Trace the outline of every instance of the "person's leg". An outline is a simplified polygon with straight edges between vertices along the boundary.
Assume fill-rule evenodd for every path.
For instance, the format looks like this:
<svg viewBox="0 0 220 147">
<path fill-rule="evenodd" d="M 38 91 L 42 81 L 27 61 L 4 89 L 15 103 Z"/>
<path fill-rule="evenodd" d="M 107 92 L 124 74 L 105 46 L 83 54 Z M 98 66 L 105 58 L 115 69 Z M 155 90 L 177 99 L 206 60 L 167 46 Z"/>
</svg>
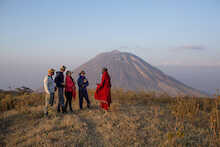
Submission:
<svg viewBox="0 0 220 147">
<path fill-rule="evenodd" d="M 87 91 L 84 93 L 84 96 L 87 102 L 87 107 L 90 108 L 90 102 Z"/>
<path fill-rule="evenodd" d="M 54 102 L 54 93 L 52 93 L 50 94 L 50 98 L 49 102 L 50 106 L 53 106 Z"/>
<path fill-rule="evenodd" d="M 83 95 L 82 91 L 79 91 L 79 104 L 81 110 L 83 107 Z"/>
<path fill-rule="evenodd" d="M 60 94 L 59 95 L 59 99 L 60 107 L 62 108 L 62 112 L 65 113 L 65 108 L 64 101 L 64 97 L 63 88 L 60 88 L 58 89 Z"/>
<path fill-rule="evenodd" d="M 66 101 L 65 106 L 65 111 L 67 111 L 68 103 L 68 92 L 65 92 Z"/>
<path fill-rule="evenodd" d="M 108 111 L 109 107 L 109 104 L 105 103 L 105 108 L 104 109 Z"/>
<path fill-rule="evenodd" d="M 64 97 L 63 88 L 58 88 L 58 99 L 59 97 L 58 107 L 57 111 L 60 112 L 60 107 L 61 107 L 63 112 L 65 112 L 64 99 Z"/>
<path fill-rule="evenodd" d="M 69 108 L 71 112 L 73 111 L 72 108 L 72 92 L 70 92 L 69 95 Z"/>
<path fill-rule="evenodd" d="M 50 95 L 48 94 L 46 94 L 45 99 L 45 104 L 44 113 L 47 117 L 48 113 L 48 107 L 49 99 Z"/>
<path fill-rule="evenodd" d="M 100 102 L 100 108 L 104 109 L 103 108 L 103 104 L 104 103 Z"/>
<path fill-rule="evenodd" d="M 61 90 L 60 89 L 62 88 L 58 88 L 58 101 L 57 112 L 60 112 L 61 103 L 61 99 L 60 101 L 61 97 Z"/>
<path fill-rule="evenodd" d="M 101 102 L 100 105 L 101 108 L 105 110 L 109 110 L 107 109 L 109 108 L 107 103 Z"/>
<path fill-rule="evenodd" d="M 108 110 L 108 104 L 106 103 L 103 104 L 103 109 Z"/>
</svg>

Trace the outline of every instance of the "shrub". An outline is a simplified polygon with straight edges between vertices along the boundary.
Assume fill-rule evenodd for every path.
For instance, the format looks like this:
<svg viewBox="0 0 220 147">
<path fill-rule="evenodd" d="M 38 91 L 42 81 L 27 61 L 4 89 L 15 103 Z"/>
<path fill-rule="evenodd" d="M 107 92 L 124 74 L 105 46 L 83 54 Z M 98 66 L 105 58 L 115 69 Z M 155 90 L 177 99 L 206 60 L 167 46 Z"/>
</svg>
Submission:
<svg viewBox="0 0 220 147">
<path fill-rule="evenodd" d="M 40 93 L 30 93 L 32 94 L 15 95 L 9 94 L 2 96 L 0 103 L 0 111 L 5 111 L 13 109 L 20 110 L 21 110 L 29 106 L 35 106 L 43 104 L 44 100 L 44 94 Z"/>
</svg>

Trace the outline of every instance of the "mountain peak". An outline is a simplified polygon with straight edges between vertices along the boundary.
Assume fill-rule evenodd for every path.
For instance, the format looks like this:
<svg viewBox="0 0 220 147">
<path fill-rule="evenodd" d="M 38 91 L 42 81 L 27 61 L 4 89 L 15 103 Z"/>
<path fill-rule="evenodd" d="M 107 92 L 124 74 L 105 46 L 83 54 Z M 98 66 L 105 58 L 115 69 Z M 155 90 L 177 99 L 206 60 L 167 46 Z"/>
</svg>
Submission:
<svg viewBox="0 0 220 147">
<path fill-rule="evenodd" d="M 133 54 L 125 52 L 121 52 L 117 49 L 107 53 L 103 53 L 90 60 L 86 63 L 80 66 L 74 70 L 74 73 L 78 73 L 82 70 L 87 71 L 87 75 L 90 82 L 90 88 L 96 88 L 96 83 L 100 82 L 100 74 L 102 67 L 107 67 L 111 76 L 112 80 L 112 84 L 114 88 L 122 88 L 128 90 L 143 90 L 150 91 L 165 92 L 171 95 L 203 95 L 201 92 L 186 85 L 169 76 L 164 74 L 163 72 L 149 64 L 145 61 L 139 57 Z M 75 74 L 76 79 L 77 78 L 78 74 Z"/>
<path fill-rule="evenodd" d="M 116 49 L 117 50 L 113 50 L 111 53 L 115 54 L 122 53 L 120 51 Z"/>
</svg>

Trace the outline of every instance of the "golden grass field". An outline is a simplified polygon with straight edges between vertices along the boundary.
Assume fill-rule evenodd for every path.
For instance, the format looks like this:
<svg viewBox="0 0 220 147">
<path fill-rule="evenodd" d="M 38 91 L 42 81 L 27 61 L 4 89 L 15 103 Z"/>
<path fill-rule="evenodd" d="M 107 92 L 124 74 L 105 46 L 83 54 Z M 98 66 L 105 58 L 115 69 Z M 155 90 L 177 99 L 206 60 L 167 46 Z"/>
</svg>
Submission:
<svg viewBox="0 0 220 147">
<path fill-rule="evenodd" d="M 57 114 L 56 109 L 56 104 L 49 112 L 49 118 L 44 117 L 43 111 L 44 103 L 44 94 L 40 93 L 23 94 L 4 92 L 0 92 L 0 146 L 55 146 L 59 147 L 66 146 L 73 146 L 80 147 L 88 146 L 92 147 L 101 146 L 119 146 L 123 147 L 132 146 L 180 146 L 220 146 L 220 136 L 219 132 L 220 128 L 220 97 L 216 96 L 214 99 L 204 98 L 194 98 L 180 97 L 172 98 L 166 95 L 155 96 L 155 93 L 137 92 L 118 90 L 112 90 L 112 101 L 111 112 L 105 112 L 100 109 L 98 102 L 93 99 L 94 91 L 90 89 L 89 94 L 92 105 L 91 109 L 87 109 L 79 110 L 78 104 L 78 100 L 73 101 L 73 106 L 74 112 L 65 114 Z"/>
</svg>

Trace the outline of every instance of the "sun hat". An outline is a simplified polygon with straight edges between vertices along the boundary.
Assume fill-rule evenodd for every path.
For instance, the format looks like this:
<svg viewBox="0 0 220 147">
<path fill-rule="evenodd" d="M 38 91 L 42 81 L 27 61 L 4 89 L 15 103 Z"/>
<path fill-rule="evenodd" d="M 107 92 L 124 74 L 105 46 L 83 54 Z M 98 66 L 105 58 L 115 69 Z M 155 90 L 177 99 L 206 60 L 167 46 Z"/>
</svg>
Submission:
<svg viewBox="0 0 220 147">
<path fill-rule="evenodd" d="M 52 68 L 48 70 L 49 75 L 50 74 L 55 72 L 55 69 Z"/>
</svg>

